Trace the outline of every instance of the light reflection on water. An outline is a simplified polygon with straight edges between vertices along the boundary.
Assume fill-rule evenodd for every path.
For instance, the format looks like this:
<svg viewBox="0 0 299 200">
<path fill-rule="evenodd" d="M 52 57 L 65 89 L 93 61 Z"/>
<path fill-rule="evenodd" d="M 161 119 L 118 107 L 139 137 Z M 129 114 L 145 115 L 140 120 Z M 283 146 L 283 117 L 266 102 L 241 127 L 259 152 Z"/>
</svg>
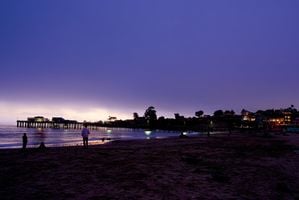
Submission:
<svg viewBox="0 0 299 200">
<path fill-rule="evenodd" d="M 28 147 L 36 147 L 42 142 L 44 142 L 46 146 L 71 146 L 82 145 L 81 130 L 65 129 L 60 129 L 22 128 L 18 128 L 14 126 L 6 126 L 0 125 L 0 148 L 20 148 L 22 145 L 22 137 L 23 133 L 26 133 L 28 138 Z M 172 131 L 162 131 L 160 130 L 152 131 L 140 129 L 114 128 L 109 128 L 101 127 L 91 131 L 89 139 L 89 144 L 93 145 L 106 143 L 113 140 L 121 140 L 144 139 L 165 138 L 167 137 L 178 136 L 180 132 Z"/>
</svg>

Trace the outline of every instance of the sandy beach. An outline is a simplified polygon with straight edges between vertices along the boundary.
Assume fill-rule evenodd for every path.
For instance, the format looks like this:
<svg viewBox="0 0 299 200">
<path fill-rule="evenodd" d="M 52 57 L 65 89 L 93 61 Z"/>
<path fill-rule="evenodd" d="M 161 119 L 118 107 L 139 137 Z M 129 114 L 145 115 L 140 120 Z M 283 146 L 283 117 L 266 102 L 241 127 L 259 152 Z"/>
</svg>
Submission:
<svg viewBox="0 0 299 200">
<path fill-rule="evenodd" d="M 299 135 L 285 136 L 276 136 L 269 138 L 235 134 L 229 137 L 225 135 L 182 139 L 176 138 L 153 140 L 129 141 L 117 141 L 104 145 L 92 146 L 88 149 L 77 147 L 48 148 L 44 150 L 28 149 L 24 152 L 18 149 L 0 151 L 0 199 L 114 199 L 153 199 L 271 199 L 299 199 L 299 161 L 297 152 Z"/>
</svg>

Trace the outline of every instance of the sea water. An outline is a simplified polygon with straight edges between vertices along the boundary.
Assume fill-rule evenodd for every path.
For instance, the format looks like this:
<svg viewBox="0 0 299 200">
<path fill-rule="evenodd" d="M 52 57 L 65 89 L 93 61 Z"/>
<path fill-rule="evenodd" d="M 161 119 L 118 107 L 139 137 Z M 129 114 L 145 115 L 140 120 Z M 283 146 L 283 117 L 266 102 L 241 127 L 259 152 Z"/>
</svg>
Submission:
<svg viewBox="0 0 299 200">
<path fill-rule="evenodd" d="M 41 142 L 44 142 L 46 146 L 71 146 L 82 145 L 81 130 L 67 129 L 55 129 L 25 128 L 20 128 L 13 126 L 0 125 L 0 149 L 9 148 L 21 148 L 22 144 L 22 137 L 25 132 L 28 138 L 28 142 L 27 147 L 31 147 L 33 148 L 38 147 Z M 91 145 L 98 144 L 102 144 L 110 141 L 117 140 L 124 140 L 147 139 L 155 139 L 171 137 L 179 135 L 179 132 L 173 131 L 169 131 L 155 130 L 151 131 L 140 129 L 116 128 L 99 127 L 98 129 L 92 130 L 89 138 L 89 142 Z M 191 133 L 193 135 L 197 133 Z"/>
</svg>

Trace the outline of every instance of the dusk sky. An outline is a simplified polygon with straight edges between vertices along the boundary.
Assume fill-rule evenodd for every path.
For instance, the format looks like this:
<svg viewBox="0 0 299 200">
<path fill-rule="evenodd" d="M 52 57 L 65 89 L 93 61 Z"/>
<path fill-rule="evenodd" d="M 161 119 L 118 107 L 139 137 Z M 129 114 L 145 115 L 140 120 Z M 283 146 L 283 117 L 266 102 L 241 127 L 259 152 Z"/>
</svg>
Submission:
<svg viewBox="0 0 299 200">
<path fill-rule="evenodd" d="M 299 107 L 299 0 L 87 0 L 0 0 L 0 123 L 14 124 L 17 119 L 25 119 L 30 116 L 43 115 L 47 117 L 60 116 L 71 119 L 96 121 L 107 119 L 109 115 L 122 119 L 131 118 L 134 111 L 142 115 L 148 106 L 155 106 L 158 116 L 173 117 L 173 113 L 179 113 L 186 116 L 193 116 L 195 111 L 202 110 L 209 114 L 218 109 L 233 109 L 238 113 L 243 108 L 254 111 L 258 109 L 283 108 L 293 105 Z"/>
</svg>

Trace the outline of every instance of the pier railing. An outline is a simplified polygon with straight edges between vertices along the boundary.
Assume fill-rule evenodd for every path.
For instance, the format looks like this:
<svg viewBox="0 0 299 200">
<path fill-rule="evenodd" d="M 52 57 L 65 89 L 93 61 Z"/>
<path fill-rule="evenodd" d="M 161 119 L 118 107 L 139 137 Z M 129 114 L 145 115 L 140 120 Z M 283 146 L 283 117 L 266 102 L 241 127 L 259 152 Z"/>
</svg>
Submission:
<svg viewBox="0 0 299 200">
<path fill-rule="evenodd" d="M 51 122 L 53 121 L 45 122 L 40 122 L 28 121 L 18 120 L 17 123 L 17 127 L 28 128 L 47 128 L 66 129 L 82 129 L 85 124 L 86 124 L 88 128 L 94 129 L 103 125 L 99 123 L 98 123 L 72 122 Z"/>
</svg>

